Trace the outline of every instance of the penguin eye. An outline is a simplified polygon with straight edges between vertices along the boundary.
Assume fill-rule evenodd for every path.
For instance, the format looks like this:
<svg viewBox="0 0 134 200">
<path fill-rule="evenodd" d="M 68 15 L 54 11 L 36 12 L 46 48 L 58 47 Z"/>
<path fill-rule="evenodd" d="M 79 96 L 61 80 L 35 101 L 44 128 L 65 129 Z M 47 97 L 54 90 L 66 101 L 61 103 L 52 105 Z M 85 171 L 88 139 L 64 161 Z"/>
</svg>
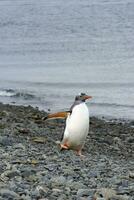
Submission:
<svg viewBox="0 0 134 200">
<path fill-rule="evenodd" d="M 103 196 L 100 192 L 99 196 L 102 198 L 103 198 Z"/>
</svg>

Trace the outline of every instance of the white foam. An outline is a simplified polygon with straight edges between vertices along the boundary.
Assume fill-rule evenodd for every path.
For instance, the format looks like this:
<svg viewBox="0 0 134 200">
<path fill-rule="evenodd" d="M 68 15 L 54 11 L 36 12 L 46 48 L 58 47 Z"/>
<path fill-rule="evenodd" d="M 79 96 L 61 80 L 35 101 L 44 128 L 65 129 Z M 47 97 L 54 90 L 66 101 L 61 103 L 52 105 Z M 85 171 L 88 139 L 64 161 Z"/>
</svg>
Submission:
<svg viewBox="0 0 134 200">
<path fill-rule="evenodd" d="M 15 93 L 6 91 L 2 90 L 4 91 L 0 91 L 0 96 L 6 97 L 10 97 L 14 95 L 14 94 Z"/>
</svg>

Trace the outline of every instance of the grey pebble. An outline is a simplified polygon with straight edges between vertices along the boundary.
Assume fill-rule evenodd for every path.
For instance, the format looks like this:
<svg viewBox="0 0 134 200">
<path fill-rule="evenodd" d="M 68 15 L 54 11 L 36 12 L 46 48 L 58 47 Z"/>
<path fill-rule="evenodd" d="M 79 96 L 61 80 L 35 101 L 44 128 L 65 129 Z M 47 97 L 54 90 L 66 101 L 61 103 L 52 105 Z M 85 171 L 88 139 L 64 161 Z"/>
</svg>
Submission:
<svg viewBox="0 0 134 200">
<path fill-rule="evenodd" d="M 65 185 L 66 183 L 66 178 L 63 176 L 55 176 L 57 177 L 53 177 L 52 176 L 51 181 L 52 186 L 56 187 L 55 186 Z"/>
<path fill-rule="evenodd" d="M 37 188 L 34 190 L 32 190 L 31 195 L 32 199 L 39 199 L 41 197 L 40 194 L 39 190 Z"/>
<path fill-rule="evenodd" d="M 12 178 L 16 176 L 20 176 L 20 171 L 16 169 L 12 169 L 14 170 L 9 170 L 5 171 L 5 175 L 11 179 Z"/>
<path fill-rule="evenodd" d="M 0 195 L 4 198 L 8 200 L 8 199 L 12 200 L 10 199 L 15 200 L 19 199 L 19 195 L 13 191 L 12 191 L 8 189 L 1 189 L 0 191 Z"/>
<path fill-rule="evenodd" d="M 129 177 L 134 179 L 134 172 L 129 172 Z"/>
<path fill-rule="evenodd" d="M 21 176 L 24 177 L 30 177 L 28 176 L 32 175 L 36 174 L 36 170 L 34 170 L 34 169 L 30 167 L 25 167 L 27 168 L 22 168 L 21 171 Z"/>
<path fill-rule="evenodd" d="M 132 200 L 134 193 L 134 185 L 133 181 L 134 177 L 133 166 L 134 166 L 133 157 L 133 141 L 132 137 L 134 132 L 134 127 L 130 127 L 127 123 L 120 123 L 116 121 L 108 121 L 91 117 L 90 131 L 83 149 L 83 153 L 86 157 L 82 159 L 76 155 L 74 151 L 61 151 L 55 141 L 59 141 L 64 129 L 64 123 L 57 120 L 56 122 L 46 122 L 42 119 L 46 114 L 46 113 L 30 107 L 4 105 L 0 103 L 0 113 L 4 110 L 9 113 L 11 113 L 10 117 L 4 114 L 4 125 L 0 130 L 0 189 L 4 192 L 0 193 L 0 197 L 3 200 L 8 200 L 7 194 L 13 200 L 21 195 L 21 200 L 65 200 L 91 200 L 96 189 L 105 188 L 112 188 L 121 195 L 129 197 L 129 200 Z M 32 138 L 45 137 L 45 142 L 43 143 L 33 142 Z M 25 128 L 28 130 L 27 134 L 16 132 L 16 127 L 21 128 Z"/>
<path fill-rule="evenodd" d="M 4 136 L 0 136 L 0 145 L 6 146 L 10 146 L 13 145 L 13 139 L 10 137 Z"/>
<path fill-rule="evenodd" d="M 25 150 L 25 146 L 21 143 L 17 144 L 15 144 L 14 147 L 16 149 L 20 149 Z"/>
<path fill-rule="evenodd" d="M 77 198 L 81 197 L 85 196 L 84 197 L 88 198 L 89 197 L 93 197 L 94 191 L 95 190 L 83 189 L 78 189 L 77 194 Z"/>
</svg>

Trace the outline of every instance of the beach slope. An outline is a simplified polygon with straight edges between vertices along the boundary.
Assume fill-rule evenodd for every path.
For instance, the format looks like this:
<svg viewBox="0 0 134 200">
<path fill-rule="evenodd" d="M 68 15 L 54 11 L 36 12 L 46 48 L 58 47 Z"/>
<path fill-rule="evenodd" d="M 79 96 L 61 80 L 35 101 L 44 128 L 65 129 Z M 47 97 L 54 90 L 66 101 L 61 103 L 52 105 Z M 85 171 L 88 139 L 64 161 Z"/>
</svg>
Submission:
<svg viewBox="0 0 134 200">
<path fill-rule="evenodd" d="M 116 190 L 118 194 L 125 196 L 132 200 L 134 195 L 134 121 L 106 120 L 93 117 L 91 119 L 90 130 L 83 151 L 85 158 L 83 159 L 75 155 L 74 151 L 60 151 L 57 140 L 59 142 L 64 130 L 64 120 L 58 120 L 44 121 L 43 119 L 47 114 L 46 112 L 37 110 L 38 108 L 9 105 L 5 105 L 1 103 L 0 106 L 0 190 L 0 199 L 23 199 L 27 200 L 34 199 L 63 199 L 91 199 L 96 189 L 103 188 L 111 188 Z"/>
</svg>

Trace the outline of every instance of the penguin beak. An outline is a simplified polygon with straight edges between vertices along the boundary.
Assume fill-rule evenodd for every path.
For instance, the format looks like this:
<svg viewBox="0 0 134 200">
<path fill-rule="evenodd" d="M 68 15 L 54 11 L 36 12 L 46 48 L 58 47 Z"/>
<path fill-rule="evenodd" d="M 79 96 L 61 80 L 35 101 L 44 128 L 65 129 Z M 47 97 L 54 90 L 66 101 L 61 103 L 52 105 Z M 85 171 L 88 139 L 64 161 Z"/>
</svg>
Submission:
<svg viewBox="0 0 134 200">
<path fill-rule="evenodd" d="M 85 95 L 84 98 L 84 100 L 91 99 L 93 97 L 91 96 Z"/>
</svg>

